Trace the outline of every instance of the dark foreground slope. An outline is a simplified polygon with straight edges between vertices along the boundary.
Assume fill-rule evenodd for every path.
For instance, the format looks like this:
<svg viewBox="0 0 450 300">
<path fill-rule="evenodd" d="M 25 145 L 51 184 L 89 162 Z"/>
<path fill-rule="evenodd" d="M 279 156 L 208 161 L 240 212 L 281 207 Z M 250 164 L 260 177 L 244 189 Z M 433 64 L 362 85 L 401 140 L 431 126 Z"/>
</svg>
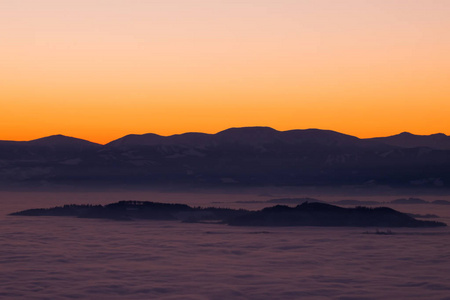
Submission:
<svg viewBox="0 0 450 300">
<path fill-rule="evenodd" d="M 171 204 L 137 201 L 122 201 L 106 205 L 68 205 L 46 209 L 32 209 L 14 213 L 10 215 L 23 216 L 73 216 L 83 218 L 96 218 L 120 220 L 146 219 L 153 220 L 179 220 L 187 222 L 199 222 L 211 220 L 235 226 L 339 226 L 362 227 L 433 227 L 446 226 L 446 223 L 418 220 L 408 215 L 386 207 L 372 208 L 361 207 L 351 208 L 345 208 L 323 203 L 304 203 L 295 207 L 290 207 L 281 205 L 265 208 L 259 211 L 253 211 L 218 208 L 208 208 L 192 207 L 182 204 Z"/>
</svg>

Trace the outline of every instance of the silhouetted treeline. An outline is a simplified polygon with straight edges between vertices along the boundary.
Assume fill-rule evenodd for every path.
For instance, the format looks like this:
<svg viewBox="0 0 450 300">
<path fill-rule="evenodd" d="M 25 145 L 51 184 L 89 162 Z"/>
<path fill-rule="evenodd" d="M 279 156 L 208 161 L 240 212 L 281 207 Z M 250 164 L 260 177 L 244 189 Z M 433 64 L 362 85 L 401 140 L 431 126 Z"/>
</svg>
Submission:
<svg viewBox="0 0 450 300">
<path fill-rule="evenodd" d="M 442 222 L 417 220 L 411 216 L 386 207 L 370 208 L 365 207 L 345 208 L 320 202 L 305 202 L 295 207 L 290 207 L 283 205 L 278 205 L 257 211 L 250 211 L 241 209 L 217 208 L 211 207 L 205 208 L 193 207 L 183 204 L 173 204 L 139 201 L 122 201 L 106 205 L 67 205 L 45 209 L 32 209 L 14 213 L 10 215 L 31 216 L 73 216 L 81 218 L 99 218 L 119 220 L 147 219 L 154 220 L 180 220 L 186 222 L 202 222 L 214 220 L 219 223 L 237 226 L 343 226 L 366 227 L 428 227 L 447 226 Z"/>
</svg>

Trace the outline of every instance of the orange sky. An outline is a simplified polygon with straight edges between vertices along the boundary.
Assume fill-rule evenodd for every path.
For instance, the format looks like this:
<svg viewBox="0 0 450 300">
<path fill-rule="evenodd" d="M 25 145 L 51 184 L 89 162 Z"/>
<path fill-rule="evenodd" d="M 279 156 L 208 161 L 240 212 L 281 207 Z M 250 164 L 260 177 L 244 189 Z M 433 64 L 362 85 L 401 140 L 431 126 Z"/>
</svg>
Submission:
<svg viewBox="0 0 450 300">
<path fill-rule="evenodd" d="M 0 140 L 27 140 L 54 134 L 63 134 L 104 143 L 130 133 L 155 133 L 167 135 L 191 131 L 214 133 L 229 127 L 252 126 L 269 126 L 279 130 L 314 128 L 330 129 L 360 137 L 385 136 L 407 131 L 417 134 L 450 133 L 450 55 L 450 1 L 398 0 L 352 1 L 316 0 L 306 1 L 287 0 L 209 1 L 175 0 L 155 1 L 125 0 L 1 0 L 0 5 Z"/>
</svg>

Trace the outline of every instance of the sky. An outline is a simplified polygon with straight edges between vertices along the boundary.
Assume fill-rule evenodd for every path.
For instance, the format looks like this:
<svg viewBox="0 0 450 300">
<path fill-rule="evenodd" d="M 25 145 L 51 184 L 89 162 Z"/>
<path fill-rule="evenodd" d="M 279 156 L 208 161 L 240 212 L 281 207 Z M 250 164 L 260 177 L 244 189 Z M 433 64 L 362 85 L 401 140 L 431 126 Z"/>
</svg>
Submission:
<svg viewBox="0 0 450 300">
<path fill-rule="evenodd" d="M 330 129 L 362 138 L 391 135 L 406 131 L 417 134 L 450 133 L 450 1 L 444 0 L 272 0 L 227 1 L 223 0 L 168 0 L 160 1 L 128 0 L 0 0 L 0 140 L 29 140 L 55 134 L 64 134 L 104 144 L 127 134 L 156 133 L 162 135 L 196 132 L 214 133 L 230 127 L 269 126 L 279 130 L 315 128 Z"/>
</svg>

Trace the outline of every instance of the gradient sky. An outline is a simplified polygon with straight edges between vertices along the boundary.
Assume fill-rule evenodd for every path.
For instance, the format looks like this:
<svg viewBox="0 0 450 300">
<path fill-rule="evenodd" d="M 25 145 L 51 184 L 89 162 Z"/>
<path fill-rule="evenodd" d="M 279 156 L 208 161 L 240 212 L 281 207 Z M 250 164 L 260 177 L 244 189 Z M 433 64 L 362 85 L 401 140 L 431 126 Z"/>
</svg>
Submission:
<svg viewBox="0 0 450 300">
<path fill-rule="evenodd" d="M 330 129 L 360 137 L 385 136 L 407 131 L 417 134 L 450 133 L 450 0 L 309 0 L 251 0 L 243 1 L 207 0 L 201 1 L 181 0 L 148 1 L 140 0 L 0 0 L 0 140 L 28 140 L 54 134 L 63 134 L 104 143 L 130 133 L 140 134 L 150 132 L 166 135 L 194 131 L 214 133 L 229 127 L 264 125 L 280 130 L 313 128 Z"/>
</svg>

